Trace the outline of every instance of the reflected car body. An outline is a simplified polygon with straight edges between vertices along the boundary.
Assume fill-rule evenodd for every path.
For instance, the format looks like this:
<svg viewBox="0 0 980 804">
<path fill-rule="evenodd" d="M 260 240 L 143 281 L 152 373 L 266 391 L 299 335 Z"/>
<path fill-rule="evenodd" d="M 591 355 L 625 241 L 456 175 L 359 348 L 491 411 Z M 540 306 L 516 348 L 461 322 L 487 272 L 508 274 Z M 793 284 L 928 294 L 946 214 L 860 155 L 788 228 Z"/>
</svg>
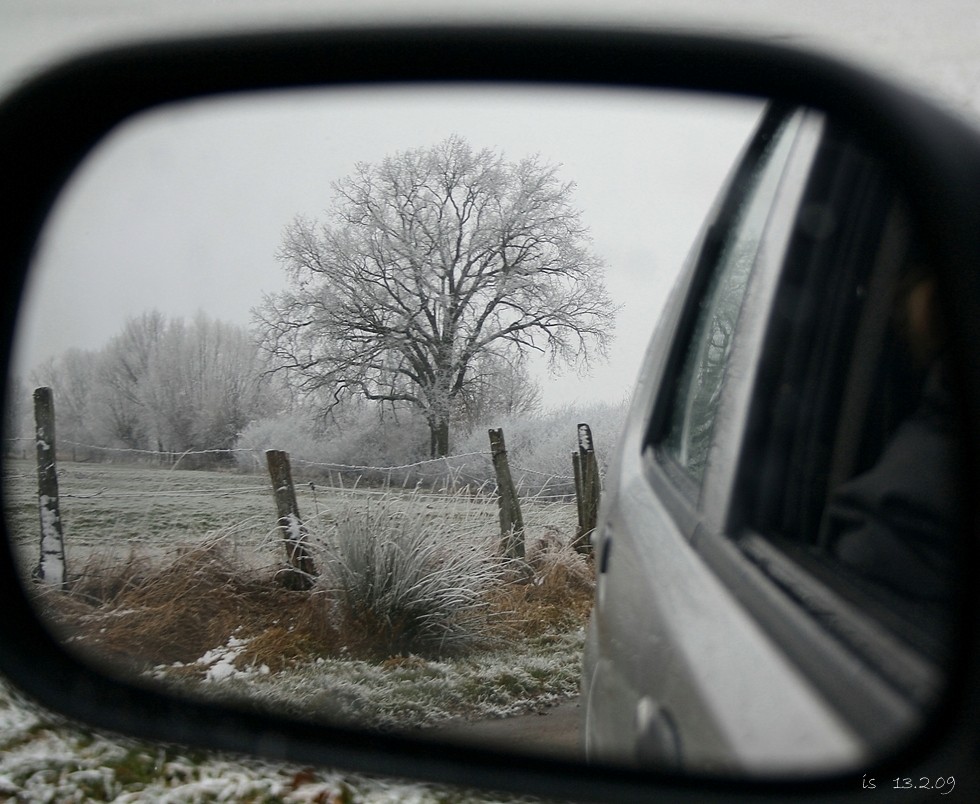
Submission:
<svg viewBox="0 0 980 804">
<path fill-rule="evenodd" d="M 957 586 L 949 553 L 936 565 L 911 566 L 913 581 L 854 563 L 840 548 L 837 495 L 846 482 L 872 469 L 918 405 L 927 372 L 911 355 L 896 312 L 913 266 L 927 262 L 905 200 L 888 174 L 853 135 L 814 111 L 771 107 L 721 195 L 679 280 L 646 356 L 624 433 L 608 470 L 598 525 L 593 535 L 597 574 L 596 604 L 588 632 L 583 683 L 584 743 L 589 759 L 726 772 L 793 774 L 856 768 L 913 737 L 942 692 L 951 600 Z M 925 592 L 928 573 L 941 595 Z M 948 508 L 958 488 L 935 504 Z M 940 472 L 923 464 L 911 471 Z"/>
</svg>

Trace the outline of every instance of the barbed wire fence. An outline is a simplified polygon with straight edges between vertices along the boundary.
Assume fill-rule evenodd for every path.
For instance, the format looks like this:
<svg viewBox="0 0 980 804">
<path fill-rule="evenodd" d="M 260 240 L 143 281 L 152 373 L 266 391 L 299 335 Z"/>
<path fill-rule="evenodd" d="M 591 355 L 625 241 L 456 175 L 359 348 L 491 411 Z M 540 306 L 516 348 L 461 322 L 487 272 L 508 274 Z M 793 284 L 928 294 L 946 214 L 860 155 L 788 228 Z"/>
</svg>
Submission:
<svg viewBox="0 0 980 804">
<path fill-rule="evenodd" d="M 220 543 L 246 563 L 263 566 L 279 562 L 284 542 L 280 534 L 268 474 L 258 471 L 182 471 L 179 457 L 165 469 L 153 462 L 160 456 L 152 451 L 140 451 L 141 462 L 133 462 L 131 451 L 125 461 L 78 462 L 62 461 L 58 466 L 65 544 L 73 565 L 81 571 L 90 558 L 122 560 L 128 555 L 160 556 L 203 543 Z M 478 530 L 489 535 L 497 529 L 499 493 L 491 468 L 466 471 L 475 462 L 490 464 L 489 451 L 384 467 L 295 460 L 295 485 L 301 519 L 316 538 L 329 531 L 336 519 L 370 508 L 384 508 L 393 516 L 426 516 L 443 523 L 451 521 L 465 539 Z M 513 467 L 527 540 L 549 537 L 568 540 L 575 531 L 576 503 L 570 477 L 555 477 L 542 470 L 517 465 Z M 37 475 L 29 461 L 8 461 L 4 468 L 8 526 L 27 566 L 36 560 L 38 525 Z"/>
<path fill-rule="evenodd" d="M 340 489 L 360 489 L 366 494 L 370 488 L 417 490 L 453 494 L 460 493 L 493 494 L 495 481 L 490 449 L 393 465 L 349 464 L 292 457 L 292 464 L 305 479 L 312 478 L 318 485 Z M 116 463 L 163 467 L 171 469 L 196 469 L 207 468 L 249 475 L 265 474 L 265 449 L 256 447 L 192 449 L 180 452 L 97 445 L 61 439 L 58 449 L 58 460 L 76 463 Z M 560 474 L 549 470 L 533 468 L 511 460 L 510 464 L 518 494 L 542 500 L 571 501 L 576 493 L 574 473 Z M 4 439 L 7 457 L 29 459 L 35 439 L 20 437 Z"/>
<path fill-rule="evenodd" d="M 131 549 L 143 537 L 159 540 L 161 533 L 180 534 L 207 532 L 233 534 L 236 545 L 243 538 L 253 543 L 285 545 L 289 564 L 312 566 L 312 559 L 298 546 L 307 536 L 297 505 L 297 485 L 306 504 L 312 499 L 314 521 L 321 518 L 319 492 L 327 510 L 341 500 L 390 500 L 395 495 L 429 507 L 444 506 L 432 516 L 444 514 L 446 501 L 467 501 L 485 508 L 493 501 L 499 514 L 501 545 L 515 560 L 524 558 L 524 519 L 521 505 L 539 510 L 557 506 L 575 509 L 578 521 L 571 544 L 586 554 L 599 497 L 600 474 L 588 425 L 579 424 L 579 450 L 572 454 L 573 473 L 565 475 L 519 464 L 507 456 L 501 430 L 489 430 L 490 449 L 394 465 L 349 464 L 290 457 L 280 450 L 251 447 L 214 447 L 180 452 L 99 445 L 68 440 L 45 444 L 44 473 L 40 472 L 42 437 L 4 439 L 7 521 L 19 541 L 28 540 L 32 473 L 18 464 L 16 458 L 27 461 L 31 446 L 38 452 L 38 491 L 34 498 L 34 514 L 41 506 L 42 568 L 44 563 L 45 521 L 60 520 L 59 497 L 80 514 L 83 537 L 101 542 L 116 537 Z M 274 525 L 254 507 L 269 503 L 268 469 L 277 511 Z M 61 492 L 46 491 L 40 486 L 63 480 Z"/>
</svg>

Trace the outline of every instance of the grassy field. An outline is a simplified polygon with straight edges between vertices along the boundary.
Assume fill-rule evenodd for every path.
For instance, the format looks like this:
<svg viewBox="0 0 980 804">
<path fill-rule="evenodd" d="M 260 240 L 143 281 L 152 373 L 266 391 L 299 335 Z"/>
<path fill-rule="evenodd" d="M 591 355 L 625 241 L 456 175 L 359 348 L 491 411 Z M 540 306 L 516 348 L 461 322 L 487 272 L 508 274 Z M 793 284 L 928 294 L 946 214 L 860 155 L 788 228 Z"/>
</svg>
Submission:
<svg viewBox="0 0 980 804">
<path fill-rule="evenodd" d="M 223 539 L 246 560 L 260 563 L 278 560 L 279 544 L 275 527 L 276 515 L 269 478 L 265 474 L 173 469 L 140 465 L 61 462 L 57 468 L 69 572 L 95 554 L 124 558 L 134 551 L 161 557 L 182 547 L 199 545 L 208 540 Z M 339 511 L 355 506 L 371 507 L 383 498 L 390 507 L 402 501 L 405 511 L 424 504 L 435 520 L 457 522 L 468 532 L 479 531 L 484 537 L 493 538 L 498 519 L 496 500 L 490 496 L 475 497 L 385 489 L 312 487 L 303 475 L 294 475 L 299 512 L 315 537 L 318 528 L 331 522 Z M 15 541 L 28 563 L 34 561 L 38 541 L 37 485 L 33 461 L 9 458 L 5 463 L 6 513 Z M 573 503 L 523 501 L 524 518 L 531 541 L 549 532 L 570 533 L 576 521 Z"/>
<path fill-rule="evenodd" d="M 206 539 L 227 534 L 231 546 L 260 557 L 274 549 L 275 510 L 268 477 L 224 472 L 194 471 L 132 465 L 59 462 L 58 470 L 61 511 L 70 573 L 93 554 L 124 557 L 134 550 L 142 554 L 163 556 L 177 548 L 201 543 Z M 33 461 L 7 460 L 5 510 L 16 542 L 30 560 L 38 540 L 37 492 Z M 301 509 L 306 502 L 311 514 L 315 513 L 311 490 L 305 486 L 297 488 Z"/>
<path fill-rule="evenodd" d="M 529 568 L 520 578 L 494 564 L 478 584 L 464 574 L 480 574 L 484 555 L 491 562 L 499 535 L 496 499 L 398 490 L 321 488 L 295 478 L 299 506 L 320 569 L 353 560 L 335 549 L 340 536 L 387 549 L 388 576 L 413 565 L 418 578 L 405 585 L 417 588 L 434 575 L 446 574 L 451 606 L 470 583 L 474 591 L 467 605 L 476 638 L 463 642 L 467 649 L 441 651 L 424 642 L 417 653 L 397 641 L 366 644 L 357 632 L 419 615 L 393 608 L 367 619 L 362 611 L 344 621 L 341 595 L 326 570 L 310 592 L 286 591 L 275 584 L 273 572 L 283 559 L 270 483 L 266 476 L 127 465 L 61 463 L 59 479 L 68 571 L 73 584 L 67 593 L 39 590 L 37 600 L 67 642 L 88 656 L 126 666 L 142 678 L 192 694 L 329 721 L 343 720 L 383 729 L 425 727 L 448 719 L 500 717 L 537 710 L 577 695 L 584 626 L 593 590 L 590 564 L 567 547 L 576 522 L 575 504 L 524 502 Z M 35 479 L 31 462 L 11 459 L 5 465 L 6 512 L 27 578 L 37 558 L 38 534 Z M 425 565 L 415 553 L 431 553 Z M 425 609 L 421 622 L 436 616 Z"/>
</svg>

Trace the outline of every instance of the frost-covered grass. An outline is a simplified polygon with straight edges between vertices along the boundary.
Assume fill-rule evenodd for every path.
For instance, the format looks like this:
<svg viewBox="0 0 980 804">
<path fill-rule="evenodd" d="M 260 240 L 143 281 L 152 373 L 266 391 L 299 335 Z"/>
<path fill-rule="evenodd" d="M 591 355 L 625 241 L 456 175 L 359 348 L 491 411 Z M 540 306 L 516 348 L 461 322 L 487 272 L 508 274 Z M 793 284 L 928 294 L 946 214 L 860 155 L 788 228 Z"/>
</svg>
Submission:
<svg viewBox="0 0 980 804">
<path fill-rule="evenodd" d="M 583 630 L 557 635 L 546 635 L 524 641 L 510 648 L 474 653 L 463 659 L 436 661 L 415 656 L 395 657 L 383 662 L 320 658 L 271 673 L 267 666 L 245 665 L 238 669 L 234 661 L 213 662 L 215 656 L 187 665 L 158 666 L 150 674 L 166 686 L 196 696 L 245 705 L 305 719 L 346 722 L 383 730 L 401 730 L 435 725 L 452 720 L 476 720 L 509 717 L 541 710 L 576 696 L 579 688 Z"/>
<path fill-rule="evenodd" d="M 282 551 L 277 533 L 271 485 L 267 474 L 177 469 L 143 465 L 58 462 L 61 511 L 68 573 L 76 575 L 90 556 L 123 560 L 132 552 L 163 557 L 180 546 L 192 547 L 218 539 L 241 560 L 266 565 L 278 560 Z M 293 472 L 300 515 L 315 537 L 321 522 L 325 529 L 336 513 L 350 510 L 353 499 L 366 510 L 386 498 L 393 513 L 402 499 L 407 509 L 421 503 L 434 521 L 450 520 L 472 526 L 478 521 L 492 534 L 498 516 L 492 486 L 484 486 L 485 495 L 467 496 L 461 491 L 448 495 L 422 491 L 360 487 L 332 488 L 322 486 L 322 478 L 303 476 L 301 467 L 294 465 Z M 27 563 L 36 562 L 39 553 L 36 467 L 31 460 L 9 458 L 4 461 L 5 487 L 4 511 L 13 537 Z M 575 509 L 569 501 L 552 502 L 531 497 L 523 501 L 525 522 L 531 539 L 555 528 L 562 531 L 574 527 Z"/>
<path fill-rule="evenodd" d="M 208 471 L 171 470 L 160 467 L 120 464 L 58 462 L 60 504 L 68 574 L 74 575 L 91 555 L 126 557 L 131 551 L 161 556 L 181 545 L 195 545 L 224 533 L 229 546 L 249 555 L 266 544 L 271 555 L 275 520 L 270 483 L 267 475 Z M 7 459 L 4 464 L 5 482 L 4 512 L 15 543 L 21 548 L 27 561 L 38 561 L 38 513 L 36 468 L 31 460 Z M 306 501 L 312 510 L 311 490 L 300 486 L 301 504 Z"/>
<path fill-rule="evenodd" d="M 274 581 L 284 553 L 277 536 L 271 489 L 266 479 L 227 473 L 152 468 L 62 464 L 61 474 L 70 592 L 36 587 L 39 604 L 72 647 L 186 693 L 239 702 L 320 720 L 350 720 L 384 729 L 417 728 L 448 720 L 502 717 L 537 710 L 577 695 L 583 627 L 591 600 L 592 576 L 588 562 L 567 548 L 576 521 L 573 504 L 527 501 L 524 510 L 531 575 L 510 572 L 497 556 L 498 514 L 494 498 L 371 489 L 326 490 L 296 483 L 319 577 L 312 591 L 287 590 Z M 23 462 L 8 463 L 8 508 L 13 509 L 26 578 L 36 553 L 36 523 L 27 516 L 33 480 Z"/>
<path fill-rule="evenodd" d="M 490 591 L 503 583 L 505 563 L 496 552 L 494 539 L 484 517 L 473 515 L 473 504 L 466 503 L 463 511 L 455 510 L 451 500 L 435 517 L 430 503 L 386 495 L 367 508 L 353 500 L 337 510 L 329 526 L 322 530 L 319 584 L 330 600 L 330 617 L 336 620 L 343 644 L 354 654 L 379 658 L 415 654 L 438 657 L 458 653 L 486 638 L 490 612 L 487 597 Z"/>
<path fill-rule="evenodd" d="M 394 804 L 399 801 L 420 804 L 452 804 L 456 802 L 532 802 L 528 799 L 393 779 L 373 778 L 322 768 L 312 768 L 216 754 L 144 742 L 95 733 L 48 713 L 23 698 L 0 680 L 0 800 L 45 803 L 112 801 L 121 804 L 152 801 L 174 804 L 202 804 L 206 802 L 252 802 L 266 804 Z"/>
</svg>

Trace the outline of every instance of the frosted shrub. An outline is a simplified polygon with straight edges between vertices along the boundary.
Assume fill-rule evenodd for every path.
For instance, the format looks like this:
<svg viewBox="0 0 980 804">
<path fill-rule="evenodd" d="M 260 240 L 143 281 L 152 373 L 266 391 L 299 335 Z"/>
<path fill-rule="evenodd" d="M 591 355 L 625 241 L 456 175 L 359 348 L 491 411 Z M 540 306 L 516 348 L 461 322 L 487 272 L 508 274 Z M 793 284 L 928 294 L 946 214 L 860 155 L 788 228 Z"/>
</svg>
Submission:
<svg viewBox="0 0 980 804">
<path fill-rule="evenodd" d="M 241 469 L 265 471 L 265 451 L 271 449 L 286 451 L 294 462 L 323 460 L 327 447 L 327 442 L 317 432 L 311 417 L 298 414 L 285 414 L 276 417 L 266 418 L 252 422 L 239 434 L 236 446 L 236 461 Z"/>
<path fill-rule="evenodd" d="M 379 416 L 377 408 L 363 407 L 359 409 L 340 411 L 335 418 L 319 422 L 315 411 L 299 409 L 274 417 L 250 423 L 238 437 L 236 458 L 241 469 L 264 470 L 265 464 L 264 451 L 270 449 L 283 450 L 289 454 L 295 471 L 324 475 L 338 471 L 349 477 L 352 484 L 358 477 L 371 483 L 387 481 L 389 473 L 381 470 L 386 467 L 403 465 L 418 461 L 429 441 L 425 423 L 410 414 Z M 395 478 L 399 484 L 403 481 L 400 475 Z"/>
<path fill-rule="evenodd" d="M 451 456 L 428 461 L 429 433 L 424 421 L 409 411 L 387 412 L 383 418 L 371 405 L 337 411 L 335 419 L 314 427 L 315 413 L 300 410 L 250 424 L 238 438 L 239 465 L 264 470 L 264 449 L 279 449 L 290 453 L 294 473 L 319 474 L 348 487 L 357 483 L 408 488 L 423 487 L 451 491 L 493 491 L 495 475 L 489 453 L 488 428 L 504 429 L 511 470 L 520 496 L 566 496 L 574 494 L 571 454 L 577 447 L 577 425 L 582 421 L 592 426 L 601 473 L 622 429 L 627 407 L 626 402 L 567 406 L 530 415 L 498 415 L 466 432 L 461 429 L 454 430 Z"/>
<path fill-rule="evenodd" d="M 487 431 L 490 427 L 503 428 L 511 471 L 520 495 L 569 495 L 574 493 L 571 453 L 577 449 L 577 425 L 582 422 L 590 424 L 596 445 L 599 465 L 602 473 L 624 423 L 627 403 L 596 403 L 588 405 L 560 407 L 531 416 L 498 417 L 484 426 L 478 426 L 458 442 L 456 452 L 464 455 L 489 449 Z M 493 471 L 489 461 L 471 457 L 460 471 L 463 476 L 493 482 Z"/>
<path fill-rule="evenodd" d="M 358 508 L 353 500 L 336 516 L 325 539 L 321 584 L 333 602 L 331 615 L 351 654 L 378 658 L 413 654 L 437 658 L 458 652 L 479 642 L 485 634 L 487 618 L 486 592 L 499 582 L 502 572 L 501 560 L 493 555 L 483 522 L 467 522 L 468 515 L 457 510 L 470 503 L 447 501 L 435 502 L 441 509 L 435 513 L 423 495 L 386 495 Z"/>
<path fill-rule="evenodd" d="M 376 409 L 366 407 L 347 415 L 331 427 L 331 443 L 328 451 L 330 463 L 349 466 L 382 467 L 400 466 L 418 461 L 426 456 L 429 440 L 428 429 L 421 418 L 409 412 L 402 411 L 396 416 L 388 412 L 382 418 Z M 383 473 L 376 478 L 367 478 L 373 480 L 382 478 Z"/>
</svg>

